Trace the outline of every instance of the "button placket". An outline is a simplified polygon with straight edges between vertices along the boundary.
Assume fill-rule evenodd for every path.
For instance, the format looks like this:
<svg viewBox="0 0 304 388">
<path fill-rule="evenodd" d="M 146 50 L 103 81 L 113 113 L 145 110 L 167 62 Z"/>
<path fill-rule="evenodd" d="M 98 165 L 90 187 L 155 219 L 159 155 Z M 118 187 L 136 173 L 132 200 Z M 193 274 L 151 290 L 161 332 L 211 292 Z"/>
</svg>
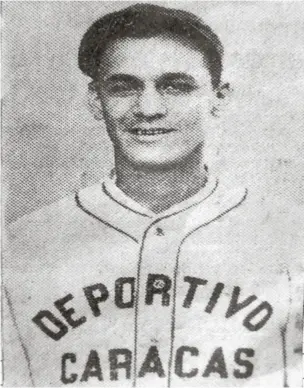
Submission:
<svg viewBox="0 0 304 388">
<path fill-rule="evenodd" d="M 162 228 L 158 226 L 156 228 L 156 233 L 154 233 L 158 236 L 164 236 L 165 235 L 164 232 L 163 228 Z"/>
<path fill-rule="evenodd" d="M 137 376 L 136 387 L 151 386 L 152 383 L 161 388 L 167 386 L 168 367 L 171 341 L 171 328 L 173 297 L 173 276 L 176 260 L 178 245 L 178 241 L 174 240 L 169 231 L 164 232 L 164 227 L 159 225 L 155 225 L 147 232 L 142 251 L 139 275 L 139 286 L 136 334 L 137 332 L 137 350 L 136 363 Z M 147 377 L 155 377 L 152 382 L 149 378 L 149 383 L 145 383 L 146 379 L 138 377 L 138 374 L 148 353 L 151 346 L 156 346 L 165 376 L 160 376 L 156 373 L 151 374 L 147 374 Z"/>
</svg>

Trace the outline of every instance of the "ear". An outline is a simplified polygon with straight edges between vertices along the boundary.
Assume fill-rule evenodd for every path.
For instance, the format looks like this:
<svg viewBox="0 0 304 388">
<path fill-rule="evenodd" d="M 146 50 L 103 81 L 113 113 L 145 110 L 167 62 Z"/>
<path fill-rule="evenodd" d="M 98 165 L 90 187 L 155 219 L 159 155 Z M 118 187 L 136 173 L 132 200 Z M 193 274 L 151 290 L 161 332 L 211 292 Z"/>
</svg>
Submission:
<svg viewBox="0 0 304 388">
<path fill-rule="evenodd" d="M 95 85 L 94 81 L 93 81 L 89 83 L 88 88 L 88 102 L 89 110 L 93 115 L 96 120 L 102 120 L 103 118 L 103 112 L 100 98 L 96 89 L 96 85 Z"/>
<path fill-rule="evenodd" d="M 223 131 L 224 127 L 222 123 L 221 117 L 224 110 L 230 99 L 230 96 L 232 91 L 228 82 L 224 84 L 222 84 L 214 91 L 212 99 L 210 101 L 210 111 L 214 119 L 210 121 L 210 127 L 205 133 L 205 142 L 206 146 L 204 150 L 205 155 L 204 158 L 208 164 L 212 169 L 216 171 L 219 169 L 222 162 L 221 157 L 222 143 L 223 137 Z"/>
<path fill-rule="evenodd" d="M 216 117 L 219 117 L 224 109 L 227 105 L 229 101 L 230 97 L 232 93 L 232 88 L 231 88 L 229 83 L 224 83 L 219 86 L 215 91 L 215 97 L 213 101 L 213 105 L 211 109 L 211 114 Z"/>
</svg>

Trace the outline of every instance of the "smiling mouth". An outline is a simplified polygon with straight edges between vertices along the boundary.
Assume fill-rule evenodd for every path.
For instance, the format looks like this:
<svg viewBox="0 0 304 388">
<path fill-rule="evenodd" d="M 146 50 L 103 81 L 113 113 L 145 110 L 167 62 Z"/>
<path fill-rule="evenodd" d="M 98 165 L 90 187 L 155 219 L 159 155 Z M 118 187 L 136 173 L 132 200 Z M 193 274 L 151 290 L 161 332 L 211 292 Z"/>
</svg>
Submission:
<svg viewBox="0 0 304 388">
<path fill-rule="evenodd" d="M 156 128 L 144 129 L 138 128 L 134 128 L 129 131 L 129 132 L 136 135 L 153 136 L 155 135 L 166 134 L 174 131 L 174 129 L 170 128 L 169 129 L 163 128 Z"/>
</svg>

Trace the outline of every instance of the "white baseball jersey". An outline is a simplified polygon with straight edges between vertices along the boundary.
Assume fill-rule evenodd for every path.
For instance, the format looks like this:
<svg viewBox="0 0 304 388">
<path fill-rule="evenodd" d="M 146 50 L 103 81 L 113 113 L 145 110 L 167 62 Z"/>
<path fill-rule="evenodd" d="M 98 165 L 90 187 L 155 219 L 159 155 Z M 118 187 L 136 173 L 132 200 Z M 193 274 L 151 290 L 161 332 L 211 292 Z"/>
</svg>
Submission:
<svg viewBox="0 0 304 388">
<path fill-rule="evenodd" d="M 7 305 L 4 318 L 4 385 L 35 386 L 175 387 L 301 386 L 300 375 L 293 372 L 300 370 L 299 354 L 295 353 L 294 316 L 292 288 L 293 275 L 286 264 L 290 258 L 290 246 L 279 240 L 274 228 L 268 226 L 267 217 L 255 202 L 254 196 L 244 188 L 230 186 L 210 177 L 207 184 L 198 194 L 160 214 L 154 214 L 125 196 L 110 179 L 82 190 L 76 195 L 23 217 L 11 226 L 6 245 L 4 272 L 4 282 Z"/>
</svg>

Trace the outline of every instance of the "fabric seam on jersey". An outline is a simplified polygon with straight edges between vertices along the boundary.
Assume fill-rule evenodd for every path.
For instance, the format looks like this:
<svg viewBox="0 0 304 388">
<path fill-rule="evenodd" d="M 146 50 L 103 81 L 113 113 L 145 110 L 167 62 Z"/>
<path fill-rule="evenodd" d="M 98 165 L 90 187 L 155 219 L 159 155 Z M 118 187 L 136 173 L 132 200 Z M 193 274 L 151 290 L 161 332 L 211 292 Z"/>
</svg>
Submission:
<svg viewBox="0 0 304 388">
<path fill-rule="evenodd" d="M 173 213 L 169 214 L 166 215 L 157 219 L 157 221 L 161 221 L 164 219 L 166 219 L 172 216 L 174 216 L 187 210 L 197 205 L 198 205 L 210 197 L 215 192 L 218 187 L 219 181 L 220 180 L 216 179 L 216 183 L 214 187 L 210 193 L 205 197 L 199 201 L 194 203 L 183 209 L 177 211 Z"/>
<path fill-rule="evenodd" d="M 26 360 L 30 379 L 32 386 L 35 386 L 33 376 L 31 364 L 31 361 L 26 347 L 23 341 L 16 319 L 13 307 L 8 290 L 4 287 L 5 294 L 7 301 L 9 309 L 9 311 L 12 317 L 14 327 L 15 327 L 18 337 L 19 342 L 20 342 L 23 353 Z"/>
<path fill-rule="evenodd" d="M 139 258 L 137 266 L 137 271 L 136 278 L 137 282 L 136 287 L 135 301 L 134 320 L 134 354 L 133 375 L 133 381 L 132 386 L 136 388 L 137 372 L 137 328 L 139 301 L 140 276 L 140 272 L 142 259 L 142 254 L 144 246 L 145 240 L 147 234 L 150 229 L 157 221 L 155 220 L 145 231 L 142 240 L 139 253 Z"/>
<path fill-rule="evenodd" d="M 138 239 L 137 239 L 123 230 L 118 228 L 117 228 L 88 210 L 83 206 L 80 200 L 78 193 L 75 193 L 75 197 L 76 205 L 83 211 L 90 216 L 103 223 L 107 226 L 114 229 L 119 232 L 129 237 L 134 241 L 137 243 L 139 243 Z M 205 197 L 199 201 L 183 209 L 177 211 L 171 214 L 167 214 L 162 217 L 156 219 L 152 222 L 148 228 L 148 229 L 157 222 L 183 212 L 199 204 L 204 201 L 211 196 L 215 192 L 218 187 L 219 181 L 220 180 L 216 179 L 216 183 L 214 187 L 210 193 Z M 127 207 L 125 209 L 132 210 Z M 110 195 L 109 198 L 111 199 Z"/>
<path fill-rule="evenodd" d="M 292 299 L 290 283 L 291 283 L 291 279 L 289 269 L 288 271 L 288 268 L 286 269 L 288 281 L 289 297 L 288 303 L 289 301 L 288 311 L 285 324 L 280 328 L 280 332 L 282 343 L 282 347 L 283 367 L 283 386 L 285 387 L 289 387 L 288 380 L 288 368 L 287 366 L 288 362 L 287 358 L 286 341 L 286 335 L 290 317 L 290 308 L 292 304 Z"/>
<path fill-rule="evenodd" d="M 219 181 L 217 178 L 215 186 L 211 192 L 203 199 L 199 202 L 192 205 L 175 213 L 166 215 L 157 219 L 153 221 L 145 231 L 143 236 L 141 245 L 139 253 L 139 259 L 137 267 L 137 280 L 135 300 L 135 309 L 134 332 L 134 355 L 133 376 L 133 387 L 136 387 L 137 373 L 137 331 L 138 311 L 140 280 L 140 272 L 142 259 L 142 255 L 145 241 L 148 231 L 157 223 L 161 221 L 177 214 L 181 213 L 198 204 L 202 202 L 211 196 L 216 190 L 218 186 Z M 247 192 L 247 188 L 245 195 L 241 202 L 246 198 Z M 184 236 L 181 243 L 184 241 L 185 237 Z M 222 215 L 226 214 L 225 211 Z M 193 232 L 199 228 L 196 228 Z M 190 232 L 186 237 L 190 235 Z M 214 220 L 210 221 L 211 222 Z"/>
<path fill-rule="evenodd" d="M 134 237 L 127 233 L 121 229 L 117 228 L 109 223 L 100 218 L 88 210 L 83 206 L 82 205 L 79 198 L 78 193 L 76 193 L 75 196 L 76 205 L 83 211 L 88 215 L 101 222 L 107 226 L 111 228 L 112 228 L 118 232 L 119 232 L 132 239 L 134 242 L 139 243 L 139 241 Z"/>
<path fill-rule="evenodd" d="M 112 200 L 127 210 L 129 210 L 138 215 L 151 218 L 149 215 L 139 212 L 129 207 L 115 199 L 108 191 L 106 188 L 104 181 L 102 184 L 102 189 L 104 193 L 105 194 Z"/>
<path fill-rule="evenodd" d="M 171 375 L 172 371 L 173 353 L 175 334 L 175 324 L 176 302 L 176 297 L 177 275 L 181 250 L 182 246 L 188 237 L 200 229 L 200 228 L 208 226 L 211 223 L 218 220 L 229 212 L 239 207 L 243 203 L 247 196 L 248 191 L 247 188 L 243 197 L 239 203 L 228 209 L 216 217 L 206 223 L 199 226 L 187 234 L 182 240 L 179 246 L 176 259 L 176 263 L 174 271 L 173 286 L 173 304 L 171 316 L 171 341 L 169 358 L 168 365 L 168 374 L 167 387 L 170 388 L 171 386 Z"/>
<path fill-rule="evenodd" d="M 187 207 L 170 214 L 166 214 L 163 216 L 162 216 L 156 220 L 152 221 L 160 221 L 174 215 L 178 214 L 195 206 L 199 204 L 204 201 L 212 195 L 218 187 L 219 181 L 220 180 L 216 179 L 215 186 L 207 196 L 192 204 Z M 116 200 L 111 196 L 105 192 L 109 197 L 109 198 L 114 200 L 117 203 L 123 207 L 128 210 L 130 210 L 137 214 L 145 216 L 151 218 L 150 216 L 146 215 L 136 211 L 129 207 L 125 205 L 123 205 L 118 201 Z M 156 215 L 157 217 L 157 212 Z"/>
<path fill-rule="evenodd" d="M 122 203 L 113 197 L 109 192 L 106 187 L 106 182 L 102 182 L 102 187 L 104 194 L 105 194 L 111 199 L 115 202 L 120 205 L 127 210 L 130 210 L 136 214 L 151 218 L 153 217 L 135 210 Z M 168 216 L 177 214 L 182 211 L 191 208 L 191 207 L 200 203 L 209 197 L 214 192 L 217 187 L 219 182 L 218 177 L 215 182 L 215 185 L 211 192 L 205 197 L 183 209 L 179 210 L 178 211 L 171 214 L 166 215 L 166 214 L 162 217 L 166 218 Z M 209 180 L 208 173 L 208 169 L 207 165 L 204 165 L 205 172 L 207 173 L 206 179 L 204 187 L 206 186 Z M 115 172 L 115 168 L 113 168 L 110 173 L 110 175 L 116 175 Z M 116 179 L 114 185 L 118 188 L 116 185 Z M 156 217 L 159 214 L 155 213 Z"/>
</svg>

